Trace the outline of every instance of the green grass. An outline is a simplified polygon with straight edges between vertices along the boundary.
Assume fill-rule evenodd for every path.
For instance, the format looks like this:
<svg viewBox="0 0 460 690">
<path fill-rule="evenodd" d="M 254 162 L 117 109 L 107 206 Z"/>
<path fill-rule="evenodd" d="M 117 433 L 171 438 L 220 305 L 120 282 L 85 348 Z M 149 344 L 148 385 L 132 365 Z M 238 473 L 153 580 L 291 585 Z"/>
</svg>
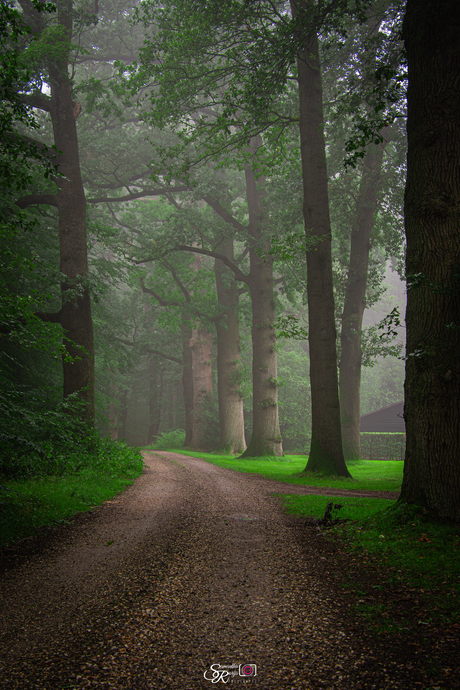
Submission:
<svg viewBox="0 0 460 690">
<path fill-rule="evenodd" d="M 340 519 L 348 521 L 334 526 L 331 534 L 344 540 L 350 550 L 357 550 L 367 554 L 376 554 L 383 558 L 388 565 L 410 571 L 412 582 L 418 585 L 429 581 L 450 580 L 460 589 L 460 526 L 433 520 L 428 512 L 422 508 L 396 504 L 393 500 L 375 498 L 347 497 L 339 497 L 333 498 L 334 504 L 341 504 L 342 508 L 333 514 Z M 327 504 L 332 500 L 330 496 L 303 496 L 281 495 L 283 507 L 287 512 L 302 517 L 313 517 L 322 518 Z"/>
<path fill-rule="evenodd" d="M 395 501 L 392 499 L 370 498 L 338 496 L 333 497 L 325 495 L 312 495 L 308 496 L 286 495 L 281 494 L 282 504 L 286 512 L 299 516 L 308 517 L 322 518 L 329 502 L 333 501 L 334 505 L 340 505 L 341 509 L 333 511 L 333 517 L 337 517 L 341 520 L 366 520 L 371 516 L 394 505 Z"/>
<path fill-rule="evenodd" d="M 333 502 L 343 506 L 333 515 L 348 521 L 323 530 L 326 537 L 336 541 L 349 556 L 349 571 L 344 573 L 343 583 L 358 600 L 357 608 L 379 632 L 393 632 L 437 624 L 452 625 L 460 623 L 460 526 L 437 521 L 423 508 L 397 504 L 393 501 L 378 498 L 336 497 Z M 302 517 L 323 517 L 326 506 L 332 498 L 327 496 L 303 496 L 281 495 L 282 505 L 287 512 Z"/>
<path fill-rule="evenodd" d="M 104 458 L 100 458 L 97 468 L 87 468 L 77 473 L 42 477 L 0 481 L 0 547 L 11 544 L 22 538 L 35 535 L 41 526 L 63 523 L 76 513 L 87 511 L 118 494 L 134 481 L 142 472 L 143 464 L 139 451 L 117 443 Z"/>
<path fill-rule="evenodd" d="M 196 452 L 180 449 L 170 450 L 188 456 L 200 458 L 215 465 L 243 472 L 259 474 L 270 479 L 293 484 L 318 487 L 325 487 L 355 491 L 390 491 L 399 492 L 402 480 L 403 462 L 397 461 L 371 461 L 363 460 L 349 465 L 349 469 L 354 479 L 345 479 L 311 473 L 301 476 L 309 456 L 287 456 L 280 458 L 240 459 L 236 456 Z"/>
</svg>

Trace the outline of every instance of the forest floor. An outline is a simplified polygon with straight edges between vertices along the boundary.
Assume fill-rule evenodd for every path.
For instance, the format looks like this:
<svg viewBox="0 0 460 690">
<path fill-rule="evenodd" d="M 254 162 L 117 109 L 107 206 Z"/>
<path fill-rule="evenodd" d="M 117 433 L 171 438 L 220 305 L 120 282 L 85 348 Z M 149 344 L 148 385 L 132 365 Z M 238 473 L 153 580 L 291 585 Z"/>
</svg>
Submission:
<svg viewBox="0 0 460 690">
<path fill-rule="evenodd" d="M 458 631 L 414 624 L 408 632 L 376 634 L 355 609 L 359 594 L 351 596 L 342 586 L 346 574 L 353 572 L 355 585 L 362 580 L 363 592 L 378 584 L 378 569 L 353 567 L 353 557 L 316 524 L 284 514 L 274 493 L 312 493 L 336 496 L 342 492 L 281 484 L 263 478 L 223 469 L 204 461 L 167 452 L 144 452 L 146 469 L 133 485 L 118 497 L 58 528 L 42 530 L 40 535 L 0 551 L 0 688 L 46 690 L 92 688 L 123 690 L 169 690 L 252 685 L 257 689 L 288 690 L 292 688 L 354 690 L 380 688 L 447 690 L 460 688 Z M 394 598 L 417 620 L 416 597 L 410 591 L 387 592 Z"/>
</svg>

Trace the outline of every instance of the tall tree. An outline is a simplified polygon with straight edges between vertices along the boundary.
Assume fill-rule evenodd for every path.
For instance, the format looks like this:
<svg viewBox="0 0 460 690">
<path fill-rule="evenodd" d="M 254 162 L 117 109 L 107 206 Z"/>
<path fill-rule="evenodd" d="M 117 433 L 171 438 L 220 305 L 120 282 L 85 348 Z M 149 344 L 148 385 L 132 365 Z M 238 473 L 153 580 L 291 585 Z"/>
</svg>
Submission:
<svg viewBox="0 0 460 690">
<path fill-rule="evenodd" d="M 280 160 L 284 135 L 299 118 L 299 110 L 293 112 L 290 85 L 293 79 L 299 82 L 301 143 L 303 167 L 308 257 L 309 308 L 314 318 L 310 323 L 310 344 L 313 429 L 309 468 L 349 476 L 343 459 L 338 392 L 332 271 L 322 108 L 322 96 L 317 34 L 345 27 L 344 2 L 326 6 L 305 0 L 292 1 L 292 18 L 286 2 L 211 3 L 197 2 L 190 8 L 180 0 L 161 3 L 150 0 L 145 5 L 144 22 L 155 23 L 157 30 L 141 51 L 142 68 L 134 71 L 132 84 L 152 87 L 153 119 L 159 125 L 182 122 L 178 133 L 184 145 L 173 148 L 173 156 L 182 157 L 182 165 L 175 166 L 176 174 L 186 174 L 190 164 L 188 156 L 192 144 L 199 147 L 199 160 L 229 156 L 234 159 L 238 148 L 242 151 L 250 138 L 264 132 L 266 166 Z M 363 9 L 368 3 L 364 0 L 347 9 L 363 18 Z M 190 127 L 190 118 L 195 118 L 196 127 Z"/>
<path fill-rule="evenodd" d="M 366 296 L 371 236 L 377 204 L 384 147 L 384 142 L 376 146 L 371 143 L 364 158 L 362 173 L 356 205 L 355 217 L 351 232 L 349 265 L 342 318 L 341 339 L 341 353 L 339 370 L 340 410 L 342 429 L 342 442 L 345 461 L 361 458 L 360 443 L 360 391 L 362 356 L 362 343 L 361 339 L 364 310 L 366 305 Z"/>
<path fill-rule="evenodd" d="M 441 518 L 460 520 L 460 272 L 460 40 L 460 6 L 456 0 L 407 0 L 403 31 L 408 64 L 407 177 L 405 200 L 405 221 L 407 241 L 406 271 L 409 284 L 406 315 L 407 337 L 406 381 L 405 386 L 406 456 L 403 482 L 400 499 L 407 503 L 424 505 Z"/>
<path fill-rule="evenodd" d="M 50 114 L 53 130 L 54 146 L 58 153 L 59 175 L 56 179 L 57 191 L 53 194 L 39 192 L 19 198 L 16 203 L 22 208 L 40 204 L 52 205 L 58 209 L 59 222 L 60 268 L 63 279 L 61 285 L 61 307 L 58 312 L 43 316 L 46 320 L 62 324 L 65 349 L 62 359 L 64 379 L 64 397 L 77 393 L 84 405 L 82 415 L 87 422 L 93 424 L 95 411 L 94 370 L 94 349 L 88 271 L 86 217 L 86 204 L 80 169 L 76 121 L 81 111 L 81 105 L 73 99 L 73 81 L 70 73 L 73 29 L 75 10 L 71 0 L 58 0 L 56 22 L 38 11 L 30 0 L 22 0 L 21 5 L 25 19 L 32 29 L 32 35 L 38 36 L 40 47 L 46 48 L 44 52 L 44 61 L 41 67 L 43 77 L 50 85 L 50 97 L 38 89 L 39 79 L 32 92 L 23 96 L 25 103 Z"/>
<path fill-rule="evenodd" d="M 216 259 L 214 268 L 219 309 L 219 313 L 215 319 L 218 357 L 217 362 L 219 417 L 219 447 L 222 452 L 229 453 L 242 453 L 246 448 L 244 424 L 243 397 L 241 391 L 240 330 L 238 307 L 239 294 L 234 274 L 230 271 L 220 259 Z M 233 240 L 226 240 L 219 246 L 219 250 L 231 261 L 235 261 Z"/>
<path fill-rule="evenodd" d="M 307 241 L 307 286 L 309 322 L 310 372 L 312 405 L 312 428 L 311 446 L 306 471 L 316 471 L 343 476 L 350 476 L 343 457 L 338 389 L 336 339 L 332 271 L 331 238 L 324 128 L 322 86 L 317 34 L 310 28 L 310 35 L 297 55 L 297 62 L 300 108 L 299 120 L 303 177 L 305 230 Z M 293 16 L 306 21 L 312 16 L 304 11 L 311 9 L 312 3 L 308 0 L 291 0 Z"/>
<path fill-rule="evenodd" d="M 262 145 L 261 137 L 252 137 L 250 147 L 251 159 L 245 167 L 245 180 L 249 222 L 247 226 L 238 221 L 227 208 L 211 195 L 206 195 L 205 200 L 226 223 L 239 231 L 246 241 L 250 260 L 249 273 L 244 273 L 237 264 L 224 254 L 207 248 L 197 248 L 187 245 L 176 245 L 176 249 L 199 252 L 222 261 L 234 274 L 237 280 L 247 285 L 251 299 L 252 321 L 252 336 L 253 430 L 250 442 L 242 457 L 277 456 L 282 455 L 282 440 L 279 428 L 277 358 L 276 344 L 273 258 L 270 253 L 270 237 L 269 218 L 265 206 L 265 178 L 257 171 L 257 155 Z"/>
</svg>

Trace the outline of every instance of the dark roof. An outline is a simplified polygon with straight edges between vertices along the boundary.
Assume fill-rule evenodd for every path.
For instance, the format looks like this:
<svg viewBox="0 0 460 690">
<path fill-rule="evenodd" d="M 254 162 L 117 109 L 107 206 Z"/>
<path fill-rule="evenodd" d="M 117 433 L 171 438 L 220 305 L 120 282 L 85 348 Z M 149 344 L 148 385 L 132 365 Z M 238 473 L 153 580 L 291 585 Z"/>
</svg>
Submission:
<svg viewBox="0 0 460 690">
<path fill-rule="evenodd" d="M 405 423 L 403 415 L 404 400 L 361 416 L 360 429 L 361 432 L 394 432 L 405 433 Z"/>
</svg>

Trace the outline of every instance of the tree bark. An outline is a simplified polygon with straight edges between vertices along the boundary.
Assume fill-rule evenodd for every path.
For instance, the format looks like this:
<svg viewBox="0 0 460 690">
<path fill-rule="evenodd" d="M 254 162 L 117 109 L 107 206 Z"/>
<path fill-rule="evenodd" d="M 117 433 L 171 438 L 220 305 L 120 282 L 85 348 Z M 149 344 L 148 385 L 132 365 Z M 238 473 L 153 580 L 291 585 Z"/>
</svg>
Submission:
<svg viewBox="0 0 460 690">
<path fill-rule="evenodd" d="M 220 436 L 219 441 L 219 451 L 231 454 L 244 452 L 246 448 L 244 429 L 243 399 L 240 387 L 241 380 L 240 343 L 238 311 L 238 294 L 234 274 L 227 269 L 221 260 L 215 259 L 215 274 L 219 308 L 223 311 L 216 320 L 217 344 L 217 362 L 219 417 Z M 233 261 L 234 260 L 233 241 L 229 240 L 220 249 Z"/>
<path fill-rule="evenodd" d="M 149 395 L 149 424 L 147 440 L 148 445 L 154 443 L 158 435 L 161 417 L 162 401 L 163 368 L 159 367 L 158 362 L 154 357 L 150 357 L 148 361 Z"/>
<path fill-rule="evenodd" d="M 206 421 L 203 412 L 203 406 L 206 396 L 211 395 L 213 391 L 212 378 L 211 353 L 211 335 L 203 328 L 199 325 L 198 327 L 192 329 L 192 337 L 189 344 L 192 355 L 193 399 L 193 414 L 192 437 L 190 447 L 194 450 L 208 450 L 208 443 L 205 434 L 205 430 Z"/>
<path fill-rule="evenodd" d="M 192 352 L 190 348 L 190 343 L 192 336 L 192 331 L 188 314 L 184 313 L 182 316 L 181 329 L 183 358 L 182 383 L 184 403 L 185 423 L 185 436 L 184 447 L 189 447 L 192 442 L 193 430 L 193 413 L 194 389 L 192 369 Z"/>
<path fill-rule="evenodd" d="M 68 72 L 69 53 L 72 36 L 72 1 L 62 0 L 58 4 L 58 23 L 63 33 L 59 53 L 49 66 L 51 97 L 50 111 L 56 148 L 63 153 L 59 157 L 59 170 L 57 202 L 59 215 L 60 269 L 67 279 L 61 285 L 62 302 L 60 322 L 63 328 L 66 352 L 63 356 L 64 397 L 77 393 L 84 405 L 82 416 L 90 424 L 94 424 L 95 408 L 95 388 L 93 331 L 89 288 L 86 281 L 88 277 L 86 216 L 86 202 L 81 178 L 76 123 L 72 98 L 72 84 Z M 76 291 L 72 296 L 69 291 Z"/>
<path fill-rule="evenodd" d="M 362 354 L 361 339 L 363 315 L 366 304 L 365 299 L 366 292 L 370 249 L 370 239 L 376 208 L 384 147 L 383 143 L 377 146 L 370 145 L 365 156 L 356 207 L 355 218 L 351 233 L 350 256 L 348 274 L 342 319 L 341 340 L 341 352 L 339 374 L 340 407 L 343 451 L 345 461 L 355 460 L 361 458 L 360 437 L 360 387 Z"/>
<path fill-rule="evenodd" d="M 460 40 L 460 6 L 456 0 L 407 0 L 403 31 L 408 63 L 408 145 L 405 220 L 407 243 L 406 269 L 408 280 L 406 323 L 407 329 L 407 349 L 405 389 L 406 457 L 400 500 L 410 504 L 422 504 L 440 518 L 460 520 L 460 233 Z"/>
<path fill-rule="evenodd" d="M 253 430 L 251 440 L 246 450 L 241 457 L 282 456 L 282 441 L 279 424 L 278 403 L 277 354 L 276 350 L 275 311 L 273 273 L 273 258 L 269 254 L 269 239 L 265 236 L 268 220 L 263 204 L 265 178 L 261 176 L 256 180 L 252 166 L 246 166 L 245 171 L 247 200 L 249 213 L 250 257 L 250 271 L 248 283 L 250 289 L 252 309 L 252 335 L 253 357 L 252 367 L 253 381 Z M 252 140 L 251 147 L 254 156 L 261 144 L 258 136 Z"/>
<path fill-rule="evenodd" d="M 122 394 L 120 404 L 120 425 L 119 438 L 124 439 L 126 438 L 127 428 L 128 403 L 128 391 L 129 390 L 125 389 Z"/>
<path fill-rule="evenodd" d="M 213 390 L 213 385 L 211 359 L 211 350 L 212 338 L 210 333 L 198 322 L 192 329 L 192 335 L 189 344 L 192 357 L 193 399 L 192 436 L 190 447 L 194 450 L 208 450 L 208 443 L 205 435 L 206 429 L 206 420 L 203 414 L 203 406 L 207 396 L 212 396 Z M 202 256 L 194 253 L 191 265 L 193 271 L 198 272 L 202 269 Z"/>
<path fill-rule="evenodd" d="M 313 34 L 297 57 L 300 107 L 299 120 L 304 198 L 304 216 L 307 247 L 313 242 L 313 247 L 306 251 L 309 330 L 310 369 L 312 412 L 312 434 L 309 458 L 305 470 L 346 477 L 350 476 L 344 461 L 342 446 L 338 387 L 336 341 L 332 272 L 331 233 L 328 196 L 322 97 L 322 86 L 317 36 Z M 291 0 L 292 16 L 311 5 L 310 0 Z"/>
<path fill-rule="evenodd" d="M 113 373 L 110 369 L 108 370 L 110 383 L 109 388 L 109 403 L 107 412 L 108 424 L 108 430 L 111 440 L 118 440 L 119 424 L 118 418 L 119 408 L 117 399 L 118 393 L 118 386 L 113 376 Z"/>
</svg>

